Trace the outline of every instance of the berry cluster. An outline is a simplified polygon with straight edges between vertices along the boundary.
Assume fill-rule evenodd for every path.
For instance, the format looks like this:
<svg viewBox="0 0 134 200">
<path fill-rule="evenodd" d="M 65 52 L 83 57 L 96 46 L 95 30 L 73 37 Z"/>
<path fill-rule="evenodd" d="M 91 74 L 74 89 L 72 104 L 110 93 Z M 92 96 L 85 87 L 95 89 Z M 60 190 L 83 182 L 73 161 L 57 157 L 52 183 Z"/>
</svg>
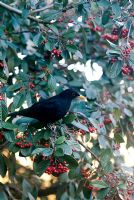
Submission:
<svg viewBox="0 0 134 200">
<path fill-rule="evenodd" d="M 128 65 L 124 65 L 122 68 L 122 73 L 125 75 L 130 75 L 133 71 L 132 67 Z"/>
<path fill-rule="evenodd" d="M 128 58 L 130 56 L 131 50 L 130 48 L 127 48 L 123 50 L 122 53 L 124 58 Z"/>
<path fill-rule="evenodd" d="M 26 138 L 25 134 L 24 136 L 22 135 L 17 135 L 16 138 L 18 141 L 14 144 L 17 146 L 23 149 L 25 148 L 29 148 L 30 147 L 34 145 L 30 142 L 26 141 L 25 137 Z M 27 134 L 28 134 L 28 133 L 27 132 Z"/>
<path fill-rule="evenodd" d="M 127 182 L 128 186 L 128 190 L 127 191 L 128 195 L 130 195 L 134 194 L 134 183 L 130 181 Z"/>
<path fill-rule="evenodd" d="M 88 21 L 86 22 L 89 27 L 90 30 L 98 32 L 102 32 L 103 30 L 103 28 L 102 27 L 97 25 L 95 28 L 94 25 L 92 21 Z"/>
<path fill-rule="evenodd" d="M 124 28 L 123 30 L 122 28 L 121 34 L 123 38 L 126 38 L 128 34 L 128 29 Z"/>
<path fill-rule="evenodd" d="M 24 141 L 26 142 L 22 141 L 19 141 L 21 142 L 16 142 L 15 145 L 23 149 L 25 148 L 29 148 L 30 147 L 34 145 L 30 142 Z"/>
<path fill-rule="evenodd" d="M 57 176 L 59 176 L 59 175 L 64 173 L 68 171 L 69 170 L 67 166 L 66 167 L 66 162 L 63 162 L 55 161 L 52 159 L 50 159 L 50 165 L 45 171 L 45 173 L 50 174 Z"/>
<path fill-rule="evenodd" d="M 106 181 L 111 188 L 112 188 L 116 187 L 119 183 L 119 179 L 116 174 L 112 173 L 108 173 L 110 174 L 106 174 Z"/>
<path fill-rule="evenodd" d="M 103 34 L 102 37 L 104 39 L 106 39 L 112 42 L 116 42 L 119 38 L 119 36 L 117 35 L 113 35 L 106 33 L 107 34 Z"/>
<path fill-rule="evenodd" d="M 60 56 L 62 52 L 62 51 L 55 48 L 52 50 L 52 55 L 55 55 L 56 57 L 60 57 Z"/>
</svg>

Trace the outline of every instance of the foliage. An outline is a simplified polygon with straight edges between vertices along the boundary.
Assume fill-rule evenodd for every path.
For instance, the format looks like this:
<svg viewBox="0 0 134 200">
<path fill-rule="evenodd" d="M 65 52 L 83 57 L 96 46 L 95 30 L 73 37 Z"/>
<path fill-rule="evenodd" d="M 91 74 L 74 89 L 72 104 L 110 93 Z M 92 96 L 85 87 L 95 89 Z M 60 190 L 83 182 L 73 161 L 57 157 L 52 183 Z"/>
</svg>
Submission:
<svg viewBox="0 0 134 200">
<path fill-rule="evenodd" d="M 16 173 L 15 168 L 16 162 L 15 158 L 18 152 L 21 157 L 30 157 L 33 162 L 34 173 L 39 176 L 46 172 L 58 177 L 58 183 L 64 183 L 63 189 L 59 184 L 57 198 L 60 199 L 89 199 L 95 197 L 95 199 L 131 199 L 134 192 L 134 181 L 130 175 L 126 173 L 123 167 L 123 160 L 120 153 L 120 144 L 126 142 L 127 147 L 133 147 L 134 135 L 133 129 L 134 123 L 133 108 L 134 97 L 133 93 L 134 83 L 134 23 L 133 0 L 111 1 L 108 0 L 90 1 L 79 0 L 81 1 L 55 0 L 49 6 L 43 1 L 28 0 L 26 1 L 15 0 L 17 1 L 5 0 L 0 2 L 0 74 L 0 148 L 1 152 L 0 159 L 0 174 L 3 178 L 7 173 L 13 185 L 19 185 L 20 190 L 19 199 L 38 199 L 40 187 L 39 189 L 35 183 L 35 188 L 30 185 L 27 180 L 21 180 Z M 69 113 L 65 118 L 47 128 L 43 127 L 33 119 L 27 118 L 20 118 L 14 123 L 7 115 L 17 109 L 21 109 L 25 106 L 29 107 L 35 102 L 42 98 L 46 98 L 58 93 L 68 87 L 72 87 L 87 97 L 87 102 L 73 102 Z M 79 62 L 85 65 L 88 60 L 91 60 L 91 68 L 95 62 L 103 68 L 103 75 L 100 80 L 91 82 L 86 79 L 85 74 L 78 70 L 69 70 L 67 66 Z M 12 199 L 12 193 L 9 186 L 1 184 L 0 199 Z M 8 156 L 4 152 L 5 148 L 9 152 Z M 15 177 L 15 181 L 10 177 Z M 22 55 L 23 59 L 18 55 Z"/>
</svg>

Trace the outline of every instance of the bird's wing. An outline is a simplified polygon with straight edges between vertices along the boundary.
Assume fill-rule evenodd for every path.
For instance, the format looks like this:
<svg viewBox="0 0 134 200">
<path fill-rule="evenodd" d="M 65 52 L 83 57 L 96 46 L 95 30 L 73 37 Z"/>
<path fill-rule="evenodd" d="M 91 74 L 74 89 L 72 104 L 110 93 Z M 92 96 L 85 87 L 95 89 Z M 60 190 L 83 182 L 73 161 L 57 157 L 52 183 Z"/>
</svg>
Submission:
<svg viewBox="0 0 134 200">
<path fill-rule="evenodd" d="M 20 115 L 30 117 L 37 119 L 41 121 L 51 121 L 51 118 L 53 121 L 53 118 L 57 116 L 59 107 L 61 105 L 54 99 L 46 99 L 48 100 L 43 100 L 40 102 L 38 102 L 34 104 L 30 107 L 26 109 L 24 109 L 18 113 Z"/>
</svg>

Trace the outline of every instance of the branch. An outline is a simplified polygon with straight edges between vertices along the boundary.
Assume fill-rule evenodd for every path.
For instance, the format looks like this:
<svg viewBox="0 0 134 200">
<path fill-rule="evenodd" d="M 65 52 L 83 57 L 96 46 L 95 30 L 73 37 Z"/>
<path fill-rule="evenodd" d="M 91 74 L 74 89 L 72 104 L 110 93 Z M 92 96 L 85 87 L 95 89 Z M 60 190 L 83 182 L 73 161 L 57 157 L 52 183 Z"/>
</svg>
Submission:
<svg viewBox="0 0 134 200">
<path fill-rule="evenodd" d="M 42 7 L 43 8 L 36 9 L 31 11 L 30 13 L 32 14 L 37 13 L 42 11 L 47 10 L 53 7 L 53 4 L 50 4 L 50 5 Z"/>
<path fill-rule="evenodd" d="M 77 139 L 77 142 L 82 146 L 89 152 L 90 152 L 93 157 L 100 163 L 100 159 L 87 147 L 80 141 Z"/>
<path fill-rule="evenodd" d="M 13 8 L 13 7 L 6 4 L 1 1 L 0 2 L 0 7 L 6 8 L 5 9 L 15 13 L 19 15 L 22 15 L 22 11 L 16 8 Z M 43 20 L 39 19 L 37 19 L 37 18 L 30 15 L 28 15 L 28 19 L 29 19 L 38 23 L 46 24 L 45 23 Z"/>
</svg>

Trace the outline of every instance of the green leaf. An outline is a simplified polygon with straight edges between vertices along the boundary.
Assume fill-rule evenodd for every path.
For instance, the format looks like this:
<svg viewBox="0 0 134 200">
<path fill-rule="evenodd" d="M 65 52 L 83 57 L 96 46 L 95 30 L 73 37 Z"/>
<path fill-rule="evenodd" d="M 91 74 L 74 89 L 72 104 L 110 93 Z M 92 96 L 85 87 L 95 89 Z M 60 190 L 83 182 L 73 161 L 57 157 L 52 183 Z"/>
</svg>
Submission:
<svg viewBox="0 0 134 200">
<path fill-rule="evenodd" d="M 38 46 L 41 35 L 41 33 L 36 34 L 33 38 L 33 41 L 36 46 Z"/>
<path fill-rule="evenodd" d="M 93 180 L 95 181 L 91 181 L 89 185 L 92 186 L 96 187 L 97 188 L 106 188 L 110 187 L 106 184 L 108 183 L 106 183 L 102 180 Z"/>
<path fill-rule="evenodd" d="M 115 78 L 120 74 L 122 66 L 122 61 L 119 60 L 115 62 L 111 65 L 107 66 L 107 68 L 106 73 L 108 77 L 113 79 L 114 78 Z"/>
<path fill-rule="evenodd" d="M 66 48 L 69 52 L 74 53 L 78 50 L 77 46 L 73 45 L 66 45 Z"/>
<path fill-rule="evenodd" d="M 8 114 L 7 106 L 5 100 L 0 100 L 0 121 L 4 121 L 6 118 Z"/>
<path fill-rule="evenodd" d="M 35 172 L 38 176 L 41 176 L 45 171 L 50 164 L 50 161 L 48 160 L 42 160 L 42 161 L 38 163 L 39 162 L 34 162 L 33 164 L 33 168 Z"/>
<path fill-rule="evenodd" d="M 16 140 L 15 136 L 14 131 L 4 131 L 4 137 L 5 137 L 7 141 L 12 142 L 14 142 Z"/>
<path fill-rule="evenodd" d="M 52 51 L 53 47 L 53 43 L 51 41 L 47 41 L 49 42 L 45 43 L 45 46 L 46 50 L 51 51 Z"/>
<path fill-rule="evenodd" d="M 101 7 L 106 8 L 107 8 L 111 5 L 109 1 L 107 0 L 101 0 L 96 3 Z"/>
<path fill-rule="evenodd" d="M 109 188 L 105 188 L 100 190 L 97 192 L 97 199 L 102 200 L 104 200 L 105 197 L 108 193 L 110 189 Z"/>
<path fill-rule="evenodd" d="M 47 24 L 47 27 L 51 30 L 58 35 L 59 35 L 59 32 L 56 26 L 52 24 Z"/>
<path fill-rule="evenodd" d="M 128 117 L 132 117 L 133 115 L 132 111 L 126 108 L 124 108 L 124 112 Z"/>
<path fill-rule="evenodd" d="M 18 82 L 20 83 L 15 83 L 15 84 L 10 86 L 7 88 L 7 92 L 12 92 L 16 90 L 18 90 L 22 87 L 22 83 Z"/>
<path fill-rule="evenodd" d="M 31 147 L 29 148 L 20 149 L 22 150 L 20 151 L 23 156 L 26 157 L 31 155 L 32 151 L 33 148 Z"/>
<path fill-rule="evenodd" d="M 86 91 L 86 95 L 89 99 L 93 100 L 91 99 L 96 99 L 97 97 L 97 91 L 95 87 L 91 86 L 87 88 Z"/>
<path fill-rule="evenodd" d="M 64 153 L 64 154 L 69 155 L 73 154 L 72 153 L 72 147 L 67 144 L 63 143 L 62 144 L 57 146 L 60 148 L 62 148 L 62 149 Z"/>
<path fill-rule="evenodd" d="M 64 153 L 62 148 L 57 148 L 54 154 L 57 158 L 58 157 L 64 156 Z"/>
<path fill-rule="evenodd" d="M 110 159 L 112 155 L 111 149 L 102 149 L 101 152 L 101 156 L 100 154 L 101 160 L 101 162 L 104 166 L 105 164 L 106 163 L 110 160 Z"/>
<path fill-rule="evenodd" d="M 9 200 L 9 199 L 4 191 L 0 191 L 0 199 L 3 200 Z"/>
<path fill-rule="evenodd" d="M 14 124 L 13 124 L 6 122 L 2 122 L 2 126 L 4 129 L 13 130 L 16 128 L 18 128 L 18 126 L 17 126 Z"/>
<path fill-rule="evenodd" d="M 102 149 L 101 152 L 100 159 L 101 157 L 100 161 L 101 159 L 101 164 L 105 172 L 111 172 L 112 170 L 112 164 L 110 160 L 112 157 L 113 156 L 111 150 L 109 149 Z"/>
<path fill-rule="evenodd" d="M 74 120 L 72 123 L 72 125 L 76 126 L 78 128 L 83 130 L 87 132 L 89 132 L 88 127 L 82 124 L 81 123 Z"/>
<path fill-rule="evenodd" d="M 26 95 L 24 90 L 23 92 L 21 92 L 15 95 L 13 100 L 13 104 L 15 108 L 21 107 L 24 102 L 26 98 Z"/>
<path fill-rule="evenodd" d="M 54 149 L 48 148 L 35 148 L 37 149 L 33 150 L 32 155 L 36 154 L 40 154 L 40 153 L 46 156 L 50 156 L 52 154 L 53 150 Z"/>
<path fill-rule="evenodd" d="M 68 3 L 68 0 L 62 0 L 63 2 L 63 7 L 66 7 Z"/>
<path fill-rule="evenodd" d="M 28 181 L 25 179 L 24 179 L 22 183 L 23 193 L 27 198 L 27 196 L 28 192 L 32 191 L 32 188 Z"/>
<path fill-rule="evenodd" d="M 5 160 L 3 155 L 0 155 L 0 174 L 3 178 L 5 176 L 7 172 L 7 168 Z"/>
<path fill-rule="evenodd" d="M 76 118 L 76 115 L 72 113 L 68 114 L 68 115 L 64 117 L 63 122 L 67 124 L 69 124 L 73 122 Z"/>
<path fill-rule="evenodd" d="M 92 191 L 85 187 L 83 187 L 83 192 L 84 196 L 86 199 L 90 199 L 92 195 Z"/>
<path fill-rule="evenodd" d="M 73 158 L 73 157 L 68 155 L 64 155 L 64 157 L 62 157 L 64 160 L 65 161 L 69 164 L 69 168 L 75 168 L 79 165 L 78 164 L 77 160 Z"/>
<path fill-rule="evenodd" d="M 55 143 L 58 145 L 64 143 L 66 139 L 65 136 L 60 136 L 56 141 Z"/>
<path fill-rule="evenodd" d="M 71 39 L 75 37 L 75 31 L 73 29 L 69 29 L 68 31 L 63 33 L 62 36 L 63 37 L 69 39 Z"/>
<path fill-rule="evenodd" d="M 112 10 L 115 16 L 113 17 L 116 18 L 117 18 L 121 16 L 121 8 L 118 2 L 116 2 L 112 4 Z"/>
<path fill-rule="evenodd" d="M 109 10 L 105 10 L 102 16 L 102 24 L 105 25 L 109 22 L 110 17 L 111 13 Z"/>
<path fill-rule="evenodd" d="M 55 91 L 56 87 L 56 79 L 51 75 L 49 75 L 48 80 L 48 88 L 51 92 Z"/>
<path fill-rule="evenodd" d="M 122 135 L 120 134 L 122 133 L 115 133 L 114 136 L 115 143 L 120 144 L 120 143 L 124 143 L 125 142 Z"/>
</svg>

